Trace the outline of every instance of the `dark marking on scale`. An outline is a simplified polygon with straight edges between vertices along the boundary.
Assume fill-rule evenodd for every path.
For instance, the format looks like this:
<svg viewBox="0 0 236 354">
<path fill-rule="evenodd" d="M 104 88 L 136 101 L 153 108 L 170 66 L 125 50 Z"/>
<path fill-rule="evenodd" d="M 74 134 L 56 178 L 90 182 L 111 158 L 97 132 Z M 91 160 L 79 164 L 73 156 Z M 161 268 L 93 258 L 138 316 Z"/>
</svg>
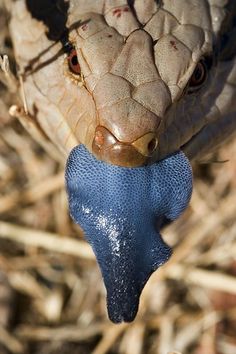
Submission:
<svg viewBox="0 0 236 354">
<path fill-rule="evenodd" d="M 88 25 L 86 24 L 85 24 L 81 26 L 81 28 L 84 32 L 85 31 L 88 29 Z"/>
<path fill-rule="evenodd" d="M 114 9 L 112 13 L 114 17 L 115 15 L 117 18 L 121 17 L 122 13 L 129 12 L 130 10 L 131 9 L 127 6 L 124 6 L 126 7 Z"/>
<path fill-rule="evenodd" d="M 115 11 L 114 9 L 112 13 L 114 17 L 115 15 L 118 19 L 121 15 L 121 9 L 115 9 Z"/>
<path fill-rule="evenodd" d="M 178 51 L 178 49 L 176 45 L 176 42 L 172 40 L 171 39 L 170 43 L 173 48 Z"/>
</svg>

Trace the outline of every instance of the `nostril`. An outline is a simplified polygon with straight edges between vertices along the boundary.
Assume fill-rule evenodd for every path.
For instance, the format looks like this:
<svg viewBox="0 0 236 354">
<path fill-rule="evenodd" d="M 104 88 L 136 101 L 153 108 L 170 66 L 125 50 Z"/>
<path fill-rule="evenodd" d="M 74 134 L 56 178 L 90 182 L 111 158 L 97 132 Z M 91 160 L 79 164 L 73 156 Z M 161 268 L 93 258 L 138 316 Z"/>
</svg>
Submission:
<svg viewBox="0 0 236 354">
<path fill-rule="evenodd" d="M 153 140 L 152 138 L 148 144 L 148 153 L 150 154 L 154 152 L 158 144 L 158 140 L 155 138 L 153 138 Z"/>
<path fill-rule="evenodd" d="M 133 146 L 144 156 L 150 157 L 156 149 L 158 145 L 158 140 L 155 132 L 149 132 L 139 138 L 132 143 Z"/>
</svg>

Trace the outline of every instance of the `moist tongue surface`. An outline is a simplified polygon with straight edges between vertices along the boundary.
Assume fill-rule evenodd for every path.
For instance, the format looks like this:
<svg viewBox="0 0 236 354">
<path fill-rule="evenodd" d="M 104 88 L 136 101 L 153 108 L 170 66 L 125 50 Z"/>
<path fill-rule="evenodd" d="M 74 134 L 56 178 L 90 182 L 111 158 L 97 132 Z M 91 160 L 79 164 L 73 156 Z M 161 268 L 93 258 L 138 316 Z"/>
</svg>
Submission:
<svg viewBox="0 0 236 354">
<path fill-rule="evenodd" d="M 192 173 L 190 163 L 182 152 L 178 152 L 152 165 L 138 168 L 127 168 L 111 165 L 98 160 L 91 154 L 87 150 L 82 144 L 72 150 L 67 161 L 66 172 L 66 180 L 70 212 L 75 222 L 81 225 L 88 241 L 92 246 L 101 270 L 107 292 L 107 299 L 108 313 L 111 320 L 116 323 L 124 321 L 129 322 L 134 319 L 138 309 L 139 299 L 142 290 L 150 275 L 161 265 L 167 261 L 171 254 L 170 248 L 164 243 L 159 232 L 160 226 L 167 220 L 175 220 L 187 206 L 191 197 L 192 187 Z"/>
</svg>

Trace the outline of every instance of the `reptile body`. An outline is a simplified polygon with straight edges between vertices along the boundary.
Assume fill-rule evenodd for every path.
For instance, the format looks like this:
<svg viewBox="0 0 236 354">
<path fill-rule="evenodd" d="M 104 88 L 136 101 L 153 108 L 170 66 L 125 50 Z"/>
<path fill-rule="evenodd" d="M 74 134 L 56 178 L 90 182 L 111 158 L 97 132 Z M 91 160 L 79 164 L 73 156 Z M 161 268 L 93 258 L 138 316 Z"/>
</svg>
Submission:
<svg viewBox="0 0 236 354">
<path fill-rule="evenodd" d="M 52 141 L 66 159 L 70 153 L 66 169 L 67 188 L 72 217 L 82 225 L 98 259 L 108 292 L 109 315 L 114 322 L 129 321 L 135 317 L 140 293 L 149 276 L 156 268 L 167 260 L 170 254 L 157 231 L 156 240 L 153 235 L 154 223 L 157 230 L 166 223 L 174 219 L 184 210 L 190 199 L 192 183 L 191 169 L 186 156 L 190 159 L 199 158 L 216 147 L 236 131 L 236 81 L 235 36 L 236 6 L 233 1 L 215 0 L 145 0 L 99 0 L 41 1 L 39 6 L 32 0 L 17 0 L 10 5 L 11 21 L 10 26 L 16 57 L 20 70 L 29 113 L 33 123 L 43 134 L 45 138 Z M 117 233 L 114 252 L 114 229 Z M 129 270 L 136 276 L 125 276 Z M 103 216 L 103 227 L 98 221 Z M 128 192 L 123 196 L 123 187 Z M 142 239 L 138 238 L 142 228 Z M 149 210 L 147 215 L 142 208 Z M 144 261 L 139 264 L 143 254 Z M 143 230 L 142 223 L 147 224 Z M 160 246 L 156 246 L 157 238 Z"/>
</svg>

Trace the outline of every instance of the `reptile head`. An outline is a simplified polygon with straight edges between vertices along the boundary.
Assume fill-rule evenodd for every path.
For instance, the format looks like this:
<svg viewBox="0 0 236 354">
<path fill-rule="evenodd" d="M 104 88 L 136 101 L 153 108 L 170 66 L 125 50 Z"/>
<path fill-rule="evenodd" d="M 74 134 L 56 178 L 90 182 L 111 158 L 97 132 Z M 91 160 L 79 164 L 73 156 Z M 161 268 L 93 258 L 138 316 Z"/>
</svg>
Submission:
<svg viewBox="0 0 236 354">
<path fill-rule="evenodd" d="M 154 16 L 142 30 L 130 6 L 109 7 L 107 3 L 104 10 L 105 15 L 90 13 L 80 13 L 80 9 L 74 8 L 70 18 L 71 24 L 79 20 L 80 24 L 76 29 L 70 31 L 69 38 L 72 45 L 68 58 L 70 72 L 74 72 L 73 78 L 79 80 L 82 87 L 86 87 L 91 99 L 81 119 L 81 125 L 86 118 L 86 129 L 80 129 L 78 123 L 78 140 L 88 148 L 98 159 L 117 165 L 128 167 L 135 167 L 153 163 L 164 156 L 168 150 L 173 152 L 180 148 L 179 130 L 175 126 L 173 141 L 165 141 L 164 148 L 162 141 L 166 129 L 172 122 L 174 113 L 167 113 L 185 93 L 187 85 L 200 87 L 206 78 L 206 68 L 202 58 L 209 50 L 209 33 L 193 25 L 182 25 L 175 19 L 168 14 L 168 9 L 157 8 Z M 158 24 L 166 21 L 168 25 L 164 28 L 156 26 L 154 22 Z M 184 118 L 180 115 L 177 119 L 183 124 Z M 94 106 L 94 116 L 90 113 Z"/>
<path fill-rule="evenodd" d="M 131 321 L 135 317 L 141 291 L 151 273 L 169 258 L 171 251 L 161 238 L 160 229 L 166 222 L 176 219 L 188 204 L 192 188 L 192 177 L 190 164 L 179 148 L 199 132 L 204 123 L 203 119 L 211 109 L 211 103 L 194 105 L 194 95 L 184 99 L 188 89 L 199 88 L 206 79 L 204 58 L 212 49 L 212 28 L 209 2 L 201 1 L 193 6 L 194 1 L 185 1 L 180 5 L 173 5 L 173 1 L 129 1 L 121 6 L 114 6 L 114 1 L 76 1 L 64 2 L 66 16 L 62 16 L 62 27 L 57 25 L 64 7 L 46 0 L 38 7 L 34 0 L 26 0 L 27 10 L 23 1 L 16 1 L 13 5 L 18 16 L 13 16 L 11 27 L 15 43 L 16 55 L 22 66 L 30 69 L 25 78 L 24 87 L 30 112 L 38 111 L 37 119 L 48 137 L 64 152 L 79 144 L 69 155 L 66 170 L 66 179 L 70 210 L 73 219 L 82 226 L 98 260 L 107 290 L 109 316 L 114 322 Z M 56 29 L 56 34 L 67 34 L 64 57 L 60 56 L 62 37 L 56 37 L 57 42 L 52 44 L 55 32 L 51 29 Z M 220 18 L 217 6 L 216 19 Z M 44 32 L 48 26 L 48 37 Z M 33 31 L 25 31 L 26 26 Z M 23 35 L 19 36 L 20 28 Z"/>
<path fill-rule="evenodd" d="M 85 94 L 91 98 L 85 107 L 82 94 L 80 95 L 84 113 L 79 115 L 81 125 L 74 122 L 74 132 L 78 128 L 78 140 L 83 144 L 72 151 L 67 162 L 66 177 L 70 211 L 74 221 L 80 224 L 85 232 L 85 236 L 92 246 L 100 266 L 107 292 L 108 314 L 113 322 L 132 321 L 137 313 L 140 294 L 150 275 L 170 257 L 171 251 L 161 238 L 160 229 L 166 222 L 176 219 L 188 204 L 192 188 L 191 166 L 183 153 L 179 152 L 178 130 L 173 138 L 173 147 L 164 146 L 165 159 L 156 163 L 162 156 L 160 140 L 165 134 L 166 126 L 170 125 L 173 115 L 167 119 L 167 111 L 178 101 L 197 69 L 196 81 L 205 79 L 204 73 L 205 65 L 197 66 L 202 54 L 207 48 L 203 31 L 197 30 L 191 35 L 196 26 L 185 28 L 191 38 L 191 49 L 188 48 L 189 43 L 183 43 L 181 34 L 184 27 L 175 19 L 168 16 L 168 11 L 159 9 L 153 17 L 158 24 L 166 18 L 173 33 L 166 26 L 162 34 L 156 26 L 152 32 L 151 20 L 143 30 L 135 19 L 134 14 L 129 6 L 121 6 L 117 8 L 104 9 L 105 15 L 90 13 L 79 14 L 80 9 L 75 8 L 71 17 L 72 24 L 80 19 L 80 26 L 70 32 L 69 37 L 72 47 L 68 57 L 69 68 L 73 73 L 74 79 L 80 80 L 80 92 L 87 90 Z M 127 28 L 125 23 L 131 23 L 131 27 Z M 93 109 L 95 114 L 88 113 Z M 175 153 L 168 157 L 169 152 Z"/>
<path fill-rule="evenodd" d="M 27 99 L 29 112 L 37 112 L 37 121 L 50 139 L 64 152 L 68 153 L 74 145 L 81 143 L 99 159 L 120 166 L 135 167 L 152 163 L 178 150 L 194 136 L 208 120 L 204 118 L 212 109 L 210 99 L 205 99 L 196 106 L 196 102 L 187 93 L 202 86 L 207 77 L 204 58 L 212 53 L 213 43 L 211 16 L 209 5 L 204 1 L 199 1 L 197 6 L 193 6 L 192 1 L 185 1 L 183 5 L 173 5 L 171 1 L 125 1 L 120 5 L 112 1 L 56 1 L 44 0 L 38 5 L 34 0 L 27 0 L 14 3 L 14 15 L 10 25 L 17 59 L 21 68 L 25 68 L 24 77 L 24 89 Z M 34 32 L 24 33 L 26 28 L 33 28 Z"/>
<path fill-rule="evenodd" d="M 67 162 L 66 173 L 66 179 L 70 210 L 72 216 L 75 222 L 80 224 L 85 232 L 86 237 L 95 252 L 104 280 L 107 291 L 107 300 L 109 317 L 113 322 L 132 321 L 137 313 L 140 294 L 150 275 L 161 265 L 167 261 L 171 254 L 171 250 L 164 242 L 160 234 L 160 227 L 168 220 L 175 220 L 188 204 L 192 188 L 192 177 L 190 164 L 182 152 L 177 153 L 158 163 L 149 166 L 137 168 L 128 168 L 111 165 L 98 160 L 86 150 L 85 146 L 80 145 L 72 150 Z"/>
<path fill-rule="evenodd" d="M 201 85 L 205 80 L 205 65 L 201 61 L 202 55 L 208 50 L 207 35 L 203 30 L 181 24 L 165 10 L 159 9 L 143 30 L 134 18 L 134 14 L 128 6 L 122 6 L 118 8 L 106 9 L 105 20 L 102 15 L 87 13 L 79 16 L 82 25 L 75 31 L 71 31 L 69 37 L 74 46 L 74 64 L 69 56 L 69 67 L 79 64 L 78 70 L 81 74 L 81 83 L 93 97 L 89 109 L 95 105 L 96 119 L 86 121 L 87 130 L 81 130 L 79 140 L 84 145 L 74 149 L 68 159 L 66 177 L 70 209 L 73 219 L 83 227 L 86 236 L 93 248 L 101 269 L 107 291 L 108 314 L 113 322 L 132 321 L 137 313 L 140 294 L 150 275 L 171 256 L 171 251 L 161 238 L 160 229 L 166 222 L 176 219 L 188 204 L 192 188 L 191 166 L 183 153 L 178 152 L 181 146 L 178 129 L 174 126 L 173 132 L 167 135 L 167 141 L 163 145 L 166 130 L 178 119 L 182 124 L 184 119 L 168 113 L 183 95 L 187 87 Z M 163 23 L 166 19 L 168 26 L 160 29 L 155 23 Z M 188 44 L 182 36 L 183 27 L 188 39 Z M 181 137 L 183 144 L 189 136 Z M 130 21 L 132 28 L 124 26 Z M 78 18 L 75 10 L 74 18 Z"/>
</svg>

